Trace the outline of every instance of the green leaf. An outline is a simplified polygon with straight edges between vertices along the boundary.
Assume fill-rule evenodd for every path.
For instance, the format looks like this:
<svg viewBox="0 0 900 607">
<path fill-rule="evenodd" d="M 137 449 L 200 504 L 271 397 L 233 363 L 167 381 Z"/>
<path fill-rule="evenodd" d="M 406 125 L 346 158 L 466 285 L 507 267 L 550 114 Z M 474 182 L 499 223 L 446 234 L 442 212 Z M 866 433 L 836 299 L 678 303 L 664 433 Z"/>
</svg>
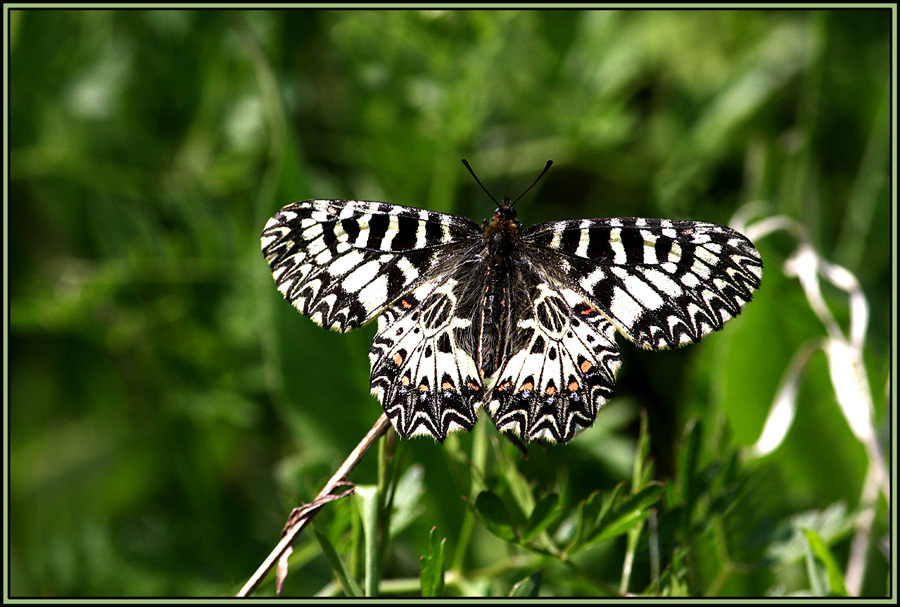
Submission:
<svg viewBox="0 0 900 607">
<path fill-rule="evenodd" d="M 691 596 L 690 589 L 687 582 L 688 573 L 686 563 L 686 551 L 677 549 L 673 551 L 671 563 L 662 574 L 660 578 L 659 589 L 660 596 L 669 597 L 687 597 Z"/>
<path fill-rule="evenodd" d="M 508 596 L 513 597 L 538 597 L 543 573 L 539 570 L 516 583 L 511 590 Z"/>
<path fill-rule="evenodd" d="M 535 505 L 528 520 L 525 531 L 522 535 L 522 540 L 527 542 L 533 539 L 540 533 L 559 519 L 563 512 L 559 504 L 559 496 L 554 493 L 549 493 L 541 498 Z"/>
<path fill-rule="evenodd" d="M 815 531 L 811 529 L 802 529 L 805 535 L 813 554 L 824 565 L 827 575 L 827 580 L 831 595 L 845 596 L 849 596 L 844 583 L 843 574 L 828 547 L 819 534 Z"/>
<path fill-rule="evenodd" d="M 422 597 L 438 597 L 443 596 L 444 580 L 444 545 L 447 538 L 440 538 L 436 531 L 436 527 L 433 527 L 430 534 L 428 552 L 420 560 L 420 576 Z"/>
<path fill-rule="evenodd" d="M 648 421 L 646 411 L 642 410 L 640 414 L 640 426 L 638 443 L 635 456 L 632 478 L 632 487 L 637 487 L 650 480 L 649 477 L 652 472 L 652 465 L 649 460 L 650 446 L 650 438 L 648 428 Z"/>
<path fill-rule="evenodd" d="M 810 588 L 809 592 L 814 596 L 821 597 L 826 595 L 826 581 L 824 578 L 822 568 L 817 565 L 811 547 L 808 542 L 804 550 L 805 562 Z"/>
<path fill-rule="evenodd" d="M 529 481 L 521 472 L 513 461 L 503 456 L 498 462 L 498 469 L 501 479 L 505 482 L 508 493 L 512 503 L 508 502 L 511 516 L 515 517 L 513 522 L 517 527 L 525 524 L 524 513 L 532 511 L 535 505 L 535 501 Z M 521 455 L 517 450 L 516 455 Z"/>
<path fill-rule="evenodd" d="M 379 513 L 380 498 L 377 486 L 373 485 L 357 485 L 355 491 L 355 497 L 358 503 L 363 526 L 365 549 L 365 596 L 376 596 L 380 570 L 378 543 Z"/>
<path fill-rule="evenodd" d="M 403 530 L 420 515 L 422 507 L 421 498 L 425 492 L 425 488 L 423 467 L 418 463 L 409 467 L 400 477 L 393 492 L 392 509 L 390 528 L 390 536 L 394 537 Z"/>
<path fill-rule="evenodd" d="M 779 522 L 770 533 L 765 556 L 782 566 L 795 562 L 807 553 L 808 545 L 804 533 L 808 529 L 814 530 L 825 543 L 830 545 L 852 534 L 857 515 L 849 512 L 843 503 L 838 502 L 823 510 L 812 510 L 792 515 L 789 519 Z"/>
<path fill-rule="evenodd" d="M 517 542 L 519 538 L 511 522 L 510 514 L 498 496 L 490 491 L 483 491 L 477 496 L 474 508 L 475 514 L 494 535 L 509 542 Z"/>
<path fill-rule="evenodd" d="M 356 581 L 349 572 L 345 564 L 336 551 L 327 536 L 319 529 L 314 520 L 312 525 L 314 533 L 322 549 L 323 553 L 331 568 L 337 580 L 347 596 L 356 597 L 363 597 L 363 592 Z"/>
<path fill-rule="evenodd" d="M 586 499 L 580 502 L 578 516 L 578 526 L 575 536 L 566 551 L 573 552 L 581 548 L 593 533 L 599 520 L 603 518 L 618 494 L 624 488 L 624 483 L 618 483 L 608 499 L 602 500 L 602 494 L 598 491 L 592 492 Z"/>
<path fill-rule="evenodd" d="M 678 486 L 681 499 L 690 511 L 698 491 L 697 470 L 702 433 L 702 423 L 698 418 L 689 423 L 687 433 L 678 454 Z"/>
<path fill-rule="evenodd" d="M 636 493 L 624 498 L 614 506 L 591 536 L 589 542 L 596 543 L 626 533 L 636 525 L 644 521 L 649 514 L 648 508 L 658 501 L 664 489 L 663 485 L 657 481 L 645 486 Z"/>
</svg>

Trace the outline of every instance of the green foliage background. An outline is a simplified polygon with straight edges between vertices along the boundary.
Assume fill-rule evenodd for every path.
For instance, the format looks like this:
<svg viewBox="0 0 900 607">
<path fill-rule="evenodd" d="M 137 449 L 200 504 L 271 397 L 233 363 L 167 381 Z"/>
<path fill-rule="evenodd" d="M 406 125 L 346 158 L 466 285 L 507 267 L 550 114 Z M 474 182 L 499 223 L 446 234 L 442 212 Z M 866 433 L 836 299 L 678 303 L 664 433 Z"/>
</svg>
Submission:
<svg viewBox="0 0 900 607">
<path fill-rule="evenodd" d="M 8 352 L 9 593 L 14 596 L 221 596 L 234 594 L 276 543 L 289 509 L 311 499 L 381 413 L 368 391 L 368 349 L 375 327 L 343 335 L 321 330 L 280 298 L 259 250 L 258 236 L 267 218 L 286 203 L 313 197 L 380 200 L 484 219 L 494 208 L 458 161 L 467 158 L 496 197 L 519 194 L 550 158 L 555 167 L 516 207 L 523 222 L 602 216 L 655 216 L 727 223 L 748 202 L 759 216 L 796 220 L 824 260 L 843 266 L 857 278 L 870 308 L 863 353 L 880 453 L 890 455 L 891 235 L 889 174 L 891 10 L 683 11 L 7 10 L 9 43 Z M 284 594 L 303 596 L 377 590 L 383 594 L 595 596 L 620 592 L 736 596 L 841 593 L 856 538 L 862 537 L 865 569 L 856 591 L 870 597 L 889 593 L 888 496 L 864 491 L 872 454 L 853 433 L 837 401 L 825 355 L 814 351 L 798 379 L 795 418 L 779 448 L 761 458 L 751 451 L 794 354 L 826 334 L 796 279 L 783 270 L 799 241 L 781 231 L 756 241 L 766 265 L 762 288 L 743 314 L 701 344 L 673 352 L 643 352 L 624 342 L 618 393 L 590 428 L 564 447 L 531 447 L 527 461 L 483 419 L 472 434 L 453 436 L 443 447 L 423 438 L 371 451 L 350 480 L 394 492 L 390 530 L 373 555 L 359 496 L 327 505 L 296 545 Z M 852 318 L 847 298 L 834 288 L 825 298 L 842 327 Z M 579 536 L 585 541 L 579 553 L 560 553 Z M 271 580 L 257 594 L 272 595 Z"/>
</svg>

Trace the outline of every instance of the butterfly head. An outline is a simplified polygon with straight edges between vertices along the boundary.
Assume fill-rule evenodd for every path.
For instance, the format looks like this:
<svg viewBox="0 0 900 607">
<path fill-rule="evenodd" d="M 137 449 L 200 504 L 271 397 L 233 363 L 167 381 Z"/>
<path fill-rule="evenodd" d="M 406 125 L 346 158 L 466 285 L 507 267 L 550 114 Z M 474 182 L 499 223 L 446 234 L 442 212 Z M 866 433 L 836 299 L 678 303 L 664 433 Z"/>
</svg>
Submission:
<svg viewBox="0 0 900 607">
<path fill-rule="evenodd" d="M 499 203 L 493 214 L 493 219 L 502 221 L 515 220 L 517 215 L 515 210 L 512 207 L 515 201 L 511 202 L 509 197 L 507 196 Z"/>
<path fill-rule="evenodd" d="M 462 162 L 472 175 L 475 180 L 495 203 L 497 207 L 494 212 L 493 218 L 484 222 L 483 227 L 487 230 L 488 226 L 497 223 L 507 223 L 514 224 L 517 230 L 522 226 L 516 219 L 516 213 L 511 207 L 528 192 L 530 191 L 549 169 L 553 162 L 548 160 L 544 168 L 532 184 L 513 201 L 510 200 L 509 196 L 504 197 L 503 201 L 498 203 L 477 177 L 467 161 L 463 158 Z"/>
<path fill-rule="evenodd" d="M 516 212 L 513 208 L 509 198 L 505 197 L 502 203 L 496 208 L 492 217 L 484 221 L 482 226 L 485 244 L 493 254 L 505 254 L 511 252 L 515 247 L 523 225 L 517 219 Z"/>
</svg>

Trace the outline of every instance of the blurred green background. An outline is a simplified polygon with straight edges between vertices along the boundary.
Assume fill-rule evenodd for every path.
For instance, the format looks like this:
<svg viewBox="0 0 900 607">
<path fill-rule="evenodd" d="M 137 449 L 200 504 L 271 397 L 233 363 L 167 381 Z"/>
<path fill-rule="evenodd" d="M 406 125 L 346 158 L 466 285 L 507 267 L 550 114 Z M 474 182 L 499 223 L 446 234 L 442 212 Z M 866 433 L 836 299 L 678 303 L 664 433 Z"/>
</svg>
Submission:
<svg viewBox="0 0 900 607">
<path fill-rule="evenodd" d="M 617 394 L 590 428 L 566 446 L 532 448 L 529 460 L 511 460 L 532 488 L 559 491 L 570 511 L 585 495 L 631 478 L 641 410 L 646 412 L 656 479 L 671 485 L 689 420 L 703 422 L 705 458 L 736 452 L 740 475 L 718 527 L 698 535 L 685 565 L 663 541 L 663 565 L 682 573 L 688 594 L 738 596 L 816 593 L 809 547 L 795 541 L 798 528 L 817 527 L 853 592 L 880 597 L 889 591 L 888 499 L 870 476 L 889 446 L 890 263 L 890 10 L 692 11 L 9 10 L 8 348 L 9 593 L 13 596 L 227 596 L 235 593 L 277 542 L 289 509 L 310 500 L 379 416 L 381 408 L 368 394 L 368 352 L 375 326 L 344 335 L 323 331 L 281 299 L 259 250 L 259 234 L 268 217 L 289 202 L 316 197 L 379 200 L 484 219 L 494 208 L 459 162 L 466 157 L 495 197 L 519 194 L 551 158 L 555 166 L 516 207 L 524 224 L 581 217 L 648 216 L 730 223 L 736 213 L 762 220 L 780 217 L 803 230 L 757 233 L 765 265 L 762 288 L 740 317 L 698 345 L 672 352 L 643 352 L 624 341 Z M 404 525 L 391 540 L 381 573 L 399 593 L 414 594 L 419 563 L 435 525 L 452 553 L 465 540 L 452 593 L 503 595 L 528 571 L 518 550 L 465 520 L 468 486 L 452 463 L 473 446 L 471 433 L 438 445 L 425 438 L 403 443 L 402 469 L 409 484 Z M 867 443 L 848 423 L 834 367 L 820 348 L 828 330 L 786 264 L 802 241 L 856 278 L 869 308 L 861 345 L 874 434 Z M 285 593 L 306 596 L 328 589 L 333 574 L 310 532 L 298 541 Z M 752 450 L 784 378 L 795 382 L 794 417 L 774 450 L 762 456 Z M 615 584 L 623 547 L 612 541 L 579 564 Z M 545 566 L 541 595 L 593 595 L 559 568 Z M 842 290 L 829 286 L 822 297 L 843 334 L 859 317 Z M 353 509 L 328 505 L 316 521 L 332 531 Z M 638 593 L 652 576 L 646 544 L 634 564 Z M 376 454 L 371 452 L 350 479 L 374 484 Z M 482 417 L 492 452 L 510 453 Z"/>
</svg>

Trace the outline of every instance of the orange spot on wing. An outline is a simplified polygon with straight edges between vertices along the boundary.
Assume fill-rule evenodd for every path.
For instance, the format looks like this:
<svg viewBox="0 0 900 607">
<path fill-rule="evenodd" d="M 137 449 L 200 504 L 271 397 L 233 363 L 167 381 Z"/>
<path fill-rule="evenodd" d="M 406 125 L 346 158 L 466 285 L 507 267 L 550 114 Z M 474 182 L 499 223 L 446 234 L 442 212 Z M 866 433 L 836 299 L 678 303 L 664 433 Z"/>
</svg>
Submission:
<svg viewBox="0 0 900 607">
<path fill-rule="evenodd" d="M 579 384 L 575 381 L 573 381 L 567 386 L 569 390 L 573 392 L 578 390 L 579 388 Z"/>
<path fill-rule="evenodd" d="M 521 390 L 529 390 L 529 391 L 534 389 L 534 386 L 532 382 L 527 382 L 522 385 Z"/>
<path fill-rule="evenodd" d="M 582 373 L 586 373 L 594 366 L 590 361 L 586 360 L 581 363 L 580 368 L 582 372 Z"/>
<path fill-rule="evenodd" d="M 410 382 L 410 378 L 407 376 L 403 376 L 401 379 L 401 384 L 404 386 L 409 386 Z"/>
<path fill-rule="evenodd" d="M 453 385 L 449 382 L 444 381 L 440 387 L 444 390 L 452 390 L 454 389 Z"/>
<path fill-rule="evenodd" d="M 555 394 L 556 393 L 556 389 L 552 386 L 548 386 L 545 391 L 546 394 L 551 396 Z"/>
<path fill-rule="evenodd" d="M 400 353 L 395 353 L 393 356 L 393 360 L 396 365 L 401 365 L 403 361 L 403 358 Z"/>
<path fill-rule="evenodd" d="M 509 381 L 507 381 L 502 384 L 498 386 L 497 390 L 502 391 L 506 391 L 510 389 L 511 385 Z"/>
<path fill-rule="evenodd" d="M 400 302 L 402 306 L 407 309 L 411 309 L 412 308 L 412 304 L 411 304 L 407 301 L 404 299 Z"/>
</svg>

